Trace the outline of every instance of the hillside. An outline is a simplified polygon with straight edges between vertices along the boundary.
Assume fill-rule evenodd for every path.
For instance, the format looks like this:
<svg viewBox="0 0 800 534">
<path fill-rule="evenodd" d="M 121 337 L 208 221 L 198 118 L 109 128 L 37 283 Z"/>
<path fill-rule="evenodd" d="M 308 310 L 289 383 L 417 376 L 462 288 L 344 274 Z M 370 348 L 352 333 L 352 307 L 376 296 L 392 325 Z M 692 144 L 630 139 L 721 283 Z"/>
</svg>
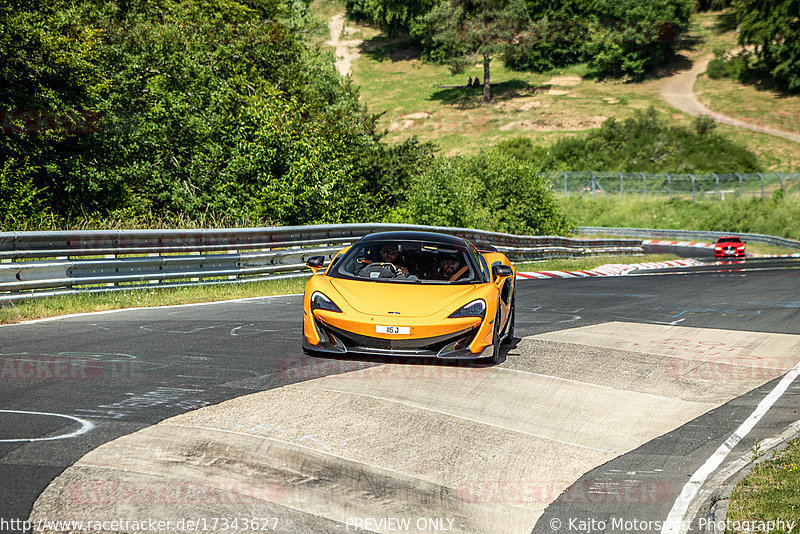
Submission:
<svg viewBox="0 0 800 534">
<path fill-rule="evenodd" d="M 734 31 L 719 26 L 718 21 L 725 13 L 696 13 L 678 59 L 641 82 L 589 78 L 586 64 L 539 73 L 510 70 L 497 60 L 492 64 L 493 102 L 483 106 L 481 88 L 452 87 L 466 84 L 468 77 L 482 75 L 482 65 L 455 76 L 445 67 L 425 61 L 420 56 L 421 49 L 412 38 L 389 39 L 374 28 L 351 21 L 346 22 L 343 32 L 357 58 L 352 64 L 352 78 L 359 87 L 361 99 L 372 112 L 382 113 L 378 126 L 385 132 L 387 141 L 400 141 L 414 137 L 436 143 L 445 154 L 472 153 L 502 141 L 522 136 L 541 146 L 597 128 L 609 117 L 620 119 L 631 117 L 637 111 L 652 107 L 665 117 L 669 125 L 691 127 L 693 118 L 672 108 L 661 96 L 662 89 L 673 74 L 683 72 L 695 61 L 708 56 L 714 46 L 734 46 L 736 39 Z M 787 172 L 800 170 L 800 144 L 770 135 L 720 125 L 716 132 L 730 141 L 746 148 L 755 154 L 763 169 Z M 778 98 L 773 94 L 735 87 L 729 91 L 746 92 L 757 119 L 770 120 L 768 114 L 774 110 L 773 123 L 790 125 L 788 119 L 774 120 L 800 106 L 800 96 Z M 312 3 L 321 16 L 336 12 L 336 2 Z M 710 99 L 704 93 L 711 90 L 700 84 L 701 99 L 722 101 L 715 92 Z M 740 101 L 731 99 L 732 104 L 722 110 L 734 108 Z M 697 84 L 705 83 L 703 75 Z"/>
</svg>

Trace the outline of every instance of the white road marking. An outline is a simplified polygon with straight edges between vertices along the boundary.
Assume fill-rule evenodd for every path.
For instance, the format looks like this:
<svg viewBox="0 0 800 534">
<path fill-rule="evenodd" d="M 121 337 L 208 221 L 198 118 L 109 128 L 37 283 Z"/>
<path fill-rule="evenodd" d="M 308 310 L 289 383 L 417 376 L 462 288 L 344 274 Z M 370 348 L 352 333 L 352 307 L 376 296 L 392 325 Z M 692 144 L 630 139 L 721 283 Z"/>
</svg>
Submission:
<svg viewBox="0 0 800 534">
<path fill-rule="evenodd" d="M 70 433 L 56 436 L 37 438 L 0 439 L 0 442 L 27 442 L 46 441 L 71 438 L 88 432 L 94 428 L 94 424 L 88 421 L 75 417 L 67 415 L 53 413 L 41 412 L 10 410 L 4 410 L 0 409 L 0 413 L 7 413 L 59 417 L 72 420 L 81 424 L 82 427 Z"/>
<path fill-rule="evenodd" d="M 172 330 L 156 330 L 152 329 L 152 325 L 143 325 L 139 327 L 142 330 L 152 332 L 160 333 L 183 334 L 194 334 L 201 331 L 213 329 L 223 327 L 227 327 L 232 326 L 229 324 L 217 324 L 208 326 L 194 328 L 188 331 Z"/>
<path fill-rule="evenodd" d="M 759 404 L 755 410 L 694 474 L 684 487 L 681 493 L 676 500 L 661 530 L 661 534 L 685 534 L 689 529 L 689 525 L 683 522 L 691 503 L 705 481 L 721 464 L 731 451 L 754 427 L 788 388 L 800 373 L 800 364 L 796 364 L 781 380 L 776 386 Z"/>
<path fill-rule="evenodd" d="M 238 334 L 238 330 L 243 329 L 241 328 L 253 326 L 255 325 L 252 322 L 251 324 L 238 326 L 232 329 L 231 328 L 230 335 L 233 336 L 237 336 Z"/>
</svg>

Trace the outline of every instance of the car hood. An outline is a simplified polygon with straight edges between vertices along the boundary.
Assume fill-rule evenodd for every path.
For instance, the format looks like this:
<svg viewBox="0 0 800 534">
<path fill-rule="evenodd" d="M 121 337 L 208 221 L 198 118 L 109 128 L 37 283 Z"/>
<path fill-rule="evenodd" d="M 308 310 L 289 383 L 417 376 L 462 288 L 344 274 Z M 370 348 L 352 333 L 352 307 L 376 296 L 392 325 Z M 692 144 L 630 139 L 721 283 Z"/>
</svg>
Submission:
<svg viewBox="0 0 800 534">
<path fill-rule="evenodd" d="M 433 315 L 444 311 L 454 311 L 462 305 L 467 304 L 478 286 L 470 284 L 460 285 L 428 285 L 424 284 L 372 282 L 334 278 L 329 281 L 331 285 L 347 303 L 360 313 L 381 316 L 423 317 Z"/>
</svg>

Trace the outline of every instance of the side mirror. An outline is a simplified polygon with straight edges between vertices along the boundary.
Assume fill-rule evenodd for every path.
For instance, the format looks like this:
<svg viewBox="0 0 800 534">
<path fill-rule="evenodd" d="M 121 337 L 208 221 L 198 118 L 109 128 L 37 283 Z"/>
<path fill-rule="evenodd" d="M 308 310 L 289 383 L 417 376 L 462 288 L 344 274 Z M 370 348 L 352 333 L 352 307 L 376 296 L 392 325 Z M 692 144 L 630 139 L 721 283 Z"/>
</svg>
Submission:
<svg viewBox="0 0 800 534">
<path fill-rule="evenodd" d="M 507 277 L 513 275 L 513 269 L 508 266 L 503 264 L 497 263 L 492 266 L 492 273 L 495 279 L 502 277 Z"/>
<path fill-rule="evenodd" d="M 321 268 L 324 264 L 325 257 L 320 255 L 321 256 L 314 256 L 309 258 L 306 263 L 306 266 L 312 270 L 316 274 L 319 268 Z"/>
</svg>

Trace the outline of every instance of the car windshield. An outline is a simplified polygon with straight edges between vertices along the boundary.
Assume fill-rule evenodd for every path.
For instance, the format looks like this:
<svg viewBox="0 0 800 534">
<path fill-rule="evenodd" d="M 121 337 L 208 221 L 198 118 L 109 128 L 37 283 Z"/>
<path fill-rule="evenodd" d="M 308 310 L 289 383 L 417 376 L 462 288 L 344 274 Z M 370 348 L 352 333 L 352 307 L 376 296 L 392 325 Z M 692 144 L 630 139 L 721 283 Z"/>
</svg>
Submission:
<svg viewBox="0 0 800 534">
<path fill-rule="evenodd" d="M 728 237 L 726 238 L 719 238 L 717 242 L 718 244 L 729 243 L 741 244 L 742 242 L 740 238 L 734 237 Z"/>
<path fill-rule="evenodd" d="M 463 284 L 483 282 L 477 267 L 464 246 L 431 242 L 413 241 L 370 241 L 354 245 L 337 264 L 330 274 L 335 277 L 351 278 L 383 282 L 438 284 Z"/>
</svg>

